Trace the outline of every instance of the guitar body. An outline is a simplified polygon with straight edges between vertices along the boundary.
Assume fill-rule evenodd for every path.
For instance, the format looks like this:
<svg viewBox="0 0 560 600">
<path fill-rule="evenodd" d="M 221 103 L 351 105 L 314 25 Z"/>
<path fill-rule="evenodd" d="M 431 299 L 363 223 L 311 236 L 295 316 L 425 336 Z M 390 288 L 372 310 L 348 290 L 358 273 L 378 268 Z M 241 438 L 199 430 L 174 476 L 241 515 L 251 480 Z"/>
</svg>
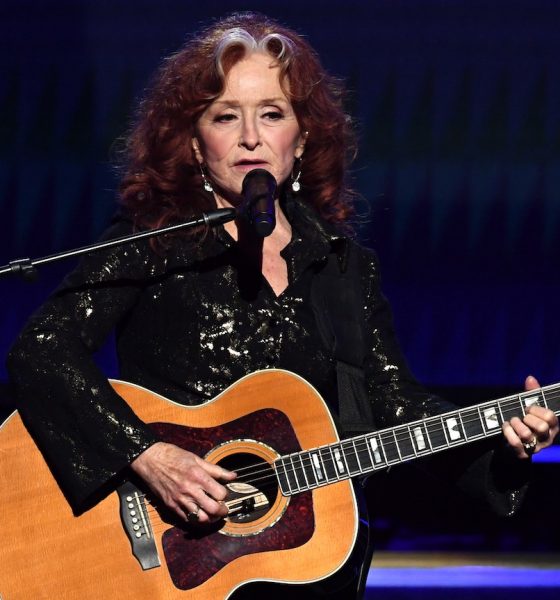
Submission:
<svg viewBox="0 0 560 600">
<path fill-rule="evenodd" d="M 115 389 L 144 421 L 153 425 L 164 439 L 241 473 L 246 469 L 255 471 L 255 463 L 264 464 L 263 485 L 257 476 L 248 494 L 242 484 L 232 487 L 232 495 L 252 499 L 239 501 L 228 520 L 209 530 L 180 526 L 169 514 L 146 505 L 147 530 L 152 541 L 152 554 L 160 564 L 144 570 L 132 552 L 120 515 L 124 497 L 115 492 L 81 516 L 75 517 L 16 412 L 0 427 L 0 600 L 144 599 L 149 600 L 219 600 L 228 598 L 235 589 L 247 582 L 263 580 L 297 584 L 319 580 L 333 574 L 348 560 L 358 532 L 358 514 L 351 482 L 347 480 L 286 497 L 280 493 L 271 465 L 278 456 L 337 442 L 337 434 L 326 405 L 316 391 L 300 377 L 284 371 L 260 371 L 242 379 L 213 400 L 198 407 L 183 407 L 141 387 L 121 382 L 112 382 Z"/>
</svg>

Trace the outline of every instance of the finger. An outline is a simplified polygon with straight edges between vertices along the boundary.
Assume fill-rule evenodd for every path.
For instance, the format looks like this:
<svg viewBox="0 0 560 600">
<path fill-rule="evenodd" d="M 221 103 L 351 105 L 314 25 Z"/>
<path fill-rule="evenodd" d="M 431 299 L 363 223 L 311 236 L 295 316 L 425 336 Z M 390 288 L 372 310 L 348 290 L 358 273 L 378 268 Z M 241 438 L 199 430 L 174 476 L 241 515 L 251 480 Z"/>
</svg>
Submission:
<svg viewBox="0 0 560 600">
<path fill-rule="evenodd" d="M 543 441 L 548 439 L 550 435 L 550 426 L 546 421 L 539 417 L 531 413 L 529 413 L 524 417 L 523 422 L 531 431 L 534 436 L 540 441 Z"/>
<path fill-rule="evenodd" d="M 228 470 L 218 465 L 209 462 L 199 458 L 199 465 L 212 477 L 217 480 L 221 480 L 230 481 L 236 478 L 236 473 Z"/>
<path fill-rule="evenodd" d="M 229 471 L 218 465 L 199 459 L 199 465 L 202 469 L 204 474 L 200 479 L 202 489 L 213 498 L 218 501 L 224 500 L 227 495 L 227 489 L 218 481 L 230 481 L 236 478 L 236 473 Z"/>
<path fill-rule="evenodd" d="M 198 493 L 194 494 L 193 495 L 195 501 L 211 520 L 216 520 L 227 516 L 228 510 L 223 501 L 214 499 L 202 490 L 199 490 Z"/>
<path fill-rule="evenodd" d="M 227 491 L 226 487 L 205 473 L 204 471 L 203 474 L 198 480 L 198 486 L 193 490 L 195 493 L 194 497 L 197 498 L 198 494 L 201 493 L 217 501 L 220 501 L 225 499 L 227 495 Z"/>
<path fill-rule="evenodd" d="M 505 421 L 502 428 L 505 439 L 512 449 L 517 457 L 525 459 L 530 455 L 524 450 L 523 443 L 514 429 L 510 422 Z"/>
<path fill-rule="evenodd" d="M 540 385 L 538 381 L 534 376 L 530 375 L 525 379 L 525 390 L 528 390 L 527 391 L 536 389 L 540 387 Z"/>
<path fill-rule="evenodd" d="M 526 412 L 527 415 L 531 414 L 541 419 L 547 423 L 550 429 L 556 426 L 558 422 L 558 418 L 553 411 L 547 408 L 536 405 L 531 405 Z"/>
<path fill-rule="evenodd" d="M 532 441 L 535 436 L 533 431 L 530 426 L 523 421 L 517 417 L 513 417 L 509 423 L 515 433 L 519 438 L 522 443 L 528 443 Z"/>
<path fill-rule="evenodd" d="M 204 524 L 216 519 L 212 519 L 211 516 L 206 513 L 202 507 L 197 504 L 194 500 L 190 500 L 184 503 L 188 511 L 186 517 L 187 522 L 192 525 L 200 524 Z"/>
<path fill-rule="evenodd" d="M 192 524 L 198 524 L 212 523 L 224 518 L 227 514 L 227 510 L 220 510 L 218 514 L 213 511 L 207 511 L 204 506 L 201 506 L 194 501 L 189 501 L 186 506 L 190 507 L 187 513 L 186 520 Z"/>
</svg>

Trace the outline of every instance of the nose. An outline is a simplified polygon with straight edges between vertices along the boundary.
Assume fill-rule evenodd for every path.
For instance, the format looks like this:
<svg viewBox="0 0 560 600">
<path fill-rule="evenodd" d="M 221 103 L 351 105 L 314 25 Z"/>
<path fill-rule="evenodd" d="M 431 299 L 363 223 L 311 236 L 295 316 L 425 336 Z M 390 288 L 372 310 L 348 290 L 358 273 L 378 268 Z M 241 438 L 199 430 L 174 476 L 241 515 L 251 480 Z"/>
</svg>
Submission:
<svg viewBox="0 0 560 600">
<path fill-rule="evenodd" d="M 253 150 L 260 145 L 261 141 L 260 133 L 260 129 L 256 118 L 247 117 L 243 119 L 241 128 L 239 145 L 249 150 Z"/>
</svg>

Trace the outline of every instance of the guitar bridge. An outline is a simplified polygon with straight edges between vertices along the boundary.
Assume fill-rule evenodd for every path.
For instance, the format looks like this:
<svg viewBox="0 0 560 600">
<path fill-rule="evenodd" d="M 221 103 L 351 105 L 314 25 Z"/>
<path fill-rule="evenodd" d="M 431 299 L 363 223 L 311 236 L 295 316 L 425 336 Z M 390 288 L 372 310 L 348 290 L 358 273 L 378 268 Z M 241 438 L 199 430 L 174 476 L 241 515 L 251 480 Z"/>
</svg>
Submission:
<svg viewBox="0 0 560 600">
<path fill-rule="evenodd" d="M 122 524 L 131 544 L 132 553 L 136 558 L 144 571 L 161 565 L 152 530 L 148 513 L 146 507 L 145 495 L 134 485 L 128 481 L 117 488 L 120 504 L 120 513 Z"/>
</svg>

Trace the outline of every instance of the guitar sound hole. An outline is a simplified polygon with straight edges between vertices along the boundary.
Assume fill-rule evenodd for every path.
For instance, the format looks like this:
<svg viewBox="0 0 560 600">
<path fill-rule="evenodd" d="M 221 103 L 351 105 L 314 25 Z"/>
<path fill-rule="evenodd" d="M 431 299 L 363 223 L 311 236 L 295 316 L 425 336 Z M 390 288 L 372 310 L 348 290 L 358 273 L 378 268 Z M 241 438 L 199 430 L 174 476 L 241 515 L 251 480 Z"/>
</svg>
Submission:
<svg viewBox="0 0 560 600">
<path fill-rule="evenodd" d="M 236 472 L 238 476 L 236 480 L 227 484 L 228 494 L 225 501 L 229 509 L 229 514 L 226 520 L 235 523 L 245 523 L 253 521 L 265 515 L 273 504 L 279 492 L 275 473 L 270 464 L 266 462 L 259 456 L 244 452 L 230 455 L 219 461 L 220 466 Z"/>
</svg>

